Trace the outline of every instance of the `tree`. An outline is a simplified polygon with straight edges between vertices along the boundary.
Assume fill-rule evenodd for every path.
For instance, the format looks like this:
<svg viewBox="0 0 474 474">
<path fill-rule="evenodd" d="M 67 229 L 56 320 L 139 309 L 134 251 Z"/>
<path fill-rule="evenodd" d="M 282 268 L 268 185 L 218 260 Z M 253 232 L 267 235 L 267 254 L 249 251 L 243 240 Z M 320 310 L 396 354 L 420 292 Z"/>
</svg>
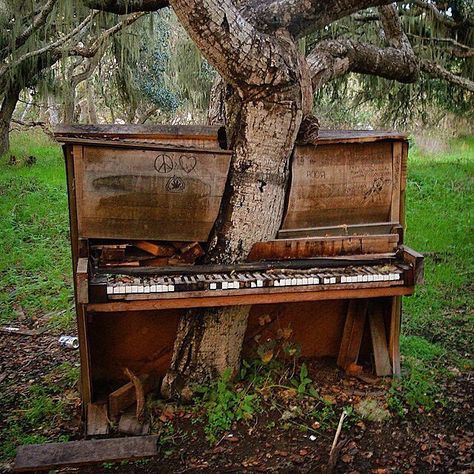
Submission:
<svg viewBox="0 0 474 474">
<path fill-rule="evenodd" d="M 460 68 L 451 64 L 453 71 L 438 63 L 417 57 L 400 21 L 400 14 L 422 17 L 429 29 L 429 20 L 446 23 L 453 29 L 472 27 L 472 12 L 465 1 L 441 2 L 433 0 L 406 2 L 399 8 L 385 0 L 345 0 L 334 2 L 315 0 L 296 2 L 289 0 L 168 0 L 184 27 L 204 56 L 218 71 L 223 80 L 214 87 L 213 115 L 225 119 L 230 145 L 233 151 L 228 179 L 218 218 L 209 241 L 208 262 L 231 264 L 244 261 L 254 242 L 274 238 L 281 222 L 291 154 L 298 135 L 301 140 L 313 140 L 318 126 L 317 120 L 311 115 L 313 94 L 327 83 L 350 73 L 376 76 L 405 83 L 415 82 L 422 71 L 433 77 L 444 79 L 470 92 L 474 90 L 473 77 L 462 77 Z M 187 312 L 180 320 L 171 366 L 163 382 L 162 390 L 165 396 L 188 396 L 193 382 L 202 382 L 228 368 L 237 371 L 249 307 L 230 307 Z M 299 41 L 309 35 L 323 36 L 332 24 L 368 8 L 363 20 L 370 16 L 382 26 L 383 34 L 376 44 L 348 38 L 319 39 L 306 57 L 300 52 Z M 108 1 L 97 2 L 104 8 L 117 12 L 162 8 L 167 2 L 146 0 Z M 450 43 L 471 57 L 472 47 Z M 225 98 L 224 107 L 219 102 L 219 98 Z"/>
<path fill-rule="evenodd" d="M 86 58 L 87 65 L 79 76 L 72 76 L 72 85 L 76 85 L 84 79 L 96 63 L 97 57 L 101 56 L 110 39 L 125 27 L 133 23 L 146 13 L 140 12 L 131 13 L 121 18 L 98 10 L 93 10 L 82 2 L 67 2 L 63 0 L 24 1 L 11 0 L 0 3 L 0 155 L 9 149 L 9 132 L 11 119 L 22 89 L 36 85 L 44 73 L 53 71 L 52 67 L 61 59 L 73 58 Z"/>
</svg>

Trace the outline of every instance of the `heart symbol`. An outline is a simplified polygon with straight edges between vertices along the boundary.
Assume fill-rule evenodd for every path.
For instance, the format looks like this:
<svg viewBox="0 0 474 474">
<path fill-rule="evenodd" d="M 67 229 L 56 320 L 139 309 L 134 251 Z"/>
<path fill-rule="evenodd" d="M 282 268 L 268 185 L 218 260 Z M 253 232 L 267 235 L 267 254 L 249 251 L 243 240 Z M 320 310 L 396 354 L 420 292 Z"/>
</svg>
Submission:
<svg viewBox="0 0 474 474">
<path fill-rule="evenodd" d="M 181 169 L 187 173 L 190 173 L 195 167 L 197 162 L 195 157 L 193 156 L 182 155 L 181 157 L 180 155 L 179 161 Z"/>
</svg>

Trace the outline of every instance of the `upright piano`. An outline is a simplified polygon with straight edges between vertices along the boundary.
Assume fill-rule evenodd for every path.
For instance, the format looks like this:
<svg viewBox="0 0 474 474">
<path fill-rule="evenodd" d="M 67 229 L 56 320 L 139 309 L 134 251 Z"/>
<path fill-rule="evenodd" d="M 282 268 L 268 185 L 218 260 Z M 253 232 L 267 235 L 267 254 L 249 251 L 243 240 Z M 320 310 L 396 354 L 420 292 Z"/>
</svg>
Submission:
<svg viewBox="0 0 474 474">
<path fill-rule="evenodd" d="M 400 374 L 399 348 L 401 296 L 411 295 L 423 276 L 423 256 L 404 245 L 406 175 L 408 143 L 405 135 L 391 132 L 357 131 L 321 131 L 317 145 L 296 146 L 291 162 L 291 175 L 282 227 L 272 241 L 256 242 L 244 263 L 233 265 L 202 265 L 208 239 L 219 210 L 232 154 L 226 147 L 224 130 L 215 127 L 74 125 L 58 127 L 55 136 L 63 144 L 67 172 L 74 281 L 81 360 L 81 389 L 84 406 L 102 399 L 126 381 L 125 367 L 137 374 L 165 373 L 169 365 L 179 316 L 188 308 L 252 304 L 244 350 L 249 350 L 258 335 L 271 339 L 278 329 L 289 327 L 304 357 L 333 357 L 344 371 L 357 370 L 364 357 L 380 376 Z"/>
</svg>

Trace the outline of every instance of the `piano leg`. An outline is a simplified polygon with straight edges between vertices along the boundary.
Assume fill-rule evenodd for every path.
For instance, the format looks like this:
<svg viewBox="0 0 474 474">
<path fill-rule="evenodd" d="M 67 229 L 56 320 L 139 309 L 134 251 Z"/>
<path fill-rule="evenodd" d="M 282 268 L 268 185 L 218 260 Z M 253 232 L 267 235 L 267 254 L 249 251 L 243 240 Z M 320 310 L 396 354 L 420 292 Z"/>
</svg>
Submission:
<svg viewBox="0 0 474 474">
<path fill-rule="evenodd" d="M 401 375 L 400 360 L 400 342 L 401 320 L 401 296 L 393 296 L 391 303 L 390 323 L 389 346 L 389 353 L 392 366 L 392 372 L 394 376 L 398 377 Z"/>
<path fill-rule="evenodd" d="M 374 300 L 369 311 L 369 324 L 372 343 L 376 374 L 378 376 L 387 376 L 392 375 L 392 366 L 390 361 L 384 317 L 384 306 L 380 301 Z"/>
</svg>

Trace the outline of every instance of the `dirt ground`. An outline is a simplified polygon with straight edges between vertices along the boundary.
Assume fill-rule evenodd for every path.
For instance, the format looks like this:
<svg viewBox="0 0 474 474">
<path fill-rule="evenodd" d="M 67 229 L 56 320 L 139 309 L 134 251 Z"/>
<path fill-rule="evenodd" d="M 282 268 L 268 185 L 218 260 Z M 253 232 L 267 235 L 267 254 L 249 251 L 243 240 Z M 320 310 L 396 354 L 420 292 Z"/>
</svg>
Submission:
<svg viewBox="0 0 474 474">
<path fill-rule="evenodd" d="M 159 443 L 160 456 L 155 459 L 131 463 L 109 464 L 79 469 L 63 469 L 58 472 L 155 472 L 178 473 L 211 472 L 253 472 L 310 473 L 327 472 L 328 458 L 338 419 L 343 407 L 355 405 L 363 399 L 371 398 L 384 406 L 389 382 L 381 380 L 349 378 L 331 364 L 309 360 L 309 373 L 321 395 L 330 402 L 337 418 L 331 425 L 308 424 L 308 418 L 288 417 L 289 424 L 282 422 L 282 410 L 266 407 L 247 423 L 239 423 L 212 445 L 206 440 L 202 423 L 187 409 L 175 408 Z M 385 421 L 373 422 L 357 417 L 344 424 L 338 445 L 339 450 L 334 472 L 348 473 L 473 472 L 474 388 L 472 372 L 459 372 L 450 377 L 443 388 L 444 402 L 427 414 L 422 410 L 402 416 L 393 415 Z M 21 411 L 22 401 L 32 384 L 44 383 L 44 374 L 57 373 L 57 367 L 65 362 L 77 364 L 78 352 L 60 348 L 57 342 L 59 334 L 48 332 L 38 336 L 0 335 L 0 391 L 2 395 L 0 413 L 0 432 L 6 433 L 12 426 L 11 416 L 16 413 L 18 425 L 22 425 Z M 39 425 L 38 430 L 52 440 L 65 435 L 72 439 L 81 439 L 80 408 L 78 394 L 75 390 L 60 395 L 68 398 L 62 416 L 47 427 Z M 281 399 L 281 405 L 291 412 L 298 401 Z M 0 466 L 0 471 L 7 472 L 12 468 L 12 459 Z"/>
</svg>

